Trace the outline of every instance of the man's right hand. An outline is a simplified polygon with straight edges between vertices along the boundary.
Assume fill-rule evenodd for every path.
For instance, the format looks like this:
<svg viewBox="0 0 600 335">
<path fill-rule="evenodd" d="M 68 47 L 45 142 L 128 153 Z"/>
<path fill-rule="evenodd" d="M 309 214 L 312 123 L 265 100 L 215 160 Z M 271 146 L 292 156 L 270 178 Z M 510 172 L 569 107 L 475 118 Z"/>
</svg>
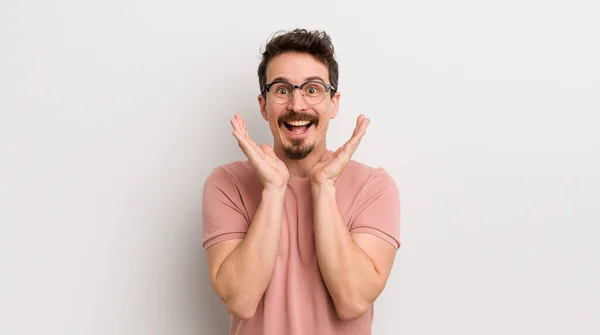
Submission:
<svg viewBox="0 0 600 335">
<path fill-rule="evenodd" d="M 244 120 L 241 115 L 235 114 L 234 118 L 230 121 L 234 129 L 233 134 L 238 141 L 238 144 L 258 173 L 265 189 L 276 188 L 280 189 L 286 187 L 289 177 L 289 172 L 286 166 L 276 155 L 270 145 L 265 143 L 259 146 L 251 139 Z"/>
</svg>

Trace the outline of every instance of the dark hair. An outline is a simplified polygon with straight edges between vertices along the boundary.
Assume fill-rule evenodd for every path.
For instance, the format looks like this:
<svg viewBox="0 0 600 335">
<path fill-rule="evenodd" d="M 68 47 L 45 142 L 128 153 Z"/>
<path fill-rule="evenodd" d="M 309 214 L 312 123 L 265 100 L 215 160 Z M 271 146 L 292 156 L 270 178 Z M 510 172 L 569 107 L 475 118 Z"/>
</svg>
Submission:
<svg viewBox="0 0 600 335">
<path fill-rule="evenodd" d="M 338 64 L 335 59 L 334 48 L 330 37 L 326 32 L 317 30 L 311 31 L 304 29 L 296 29 L 290 32 L 281 31 L 273 35 L 266 45 L 264 52 L 262 52 L 262 60 L 258 68 L 259 87 L 264 97 L 266 93 L 263 89 L 266 84 L 266 71 L 269 61 L 276 56 L 288 52 L 297 52 L 310 54 L 316 59 L 328 67 L 330 84 L 337 89 L 338 81 Z M 330 92 L 332 97 L 336 91 L 332 90 Z"/>
</svg>

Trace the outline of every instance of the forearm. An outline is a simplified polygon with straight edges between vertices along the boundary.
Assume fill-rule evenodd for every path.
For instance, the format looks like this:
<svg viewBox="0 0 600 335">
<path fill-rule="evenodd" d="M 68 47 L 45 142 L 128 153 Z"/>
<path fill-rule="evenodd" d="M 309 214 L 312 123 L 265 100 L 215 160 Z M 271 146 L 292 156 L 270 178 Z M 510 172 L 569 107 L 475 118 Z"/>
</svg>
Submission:
<svg viewBox="0 0 600 335">
<path fill-rule="evenodd" d="M 351 319 L 359 316 L 376 300 L 376 292 L 373 288 L 380 275 L 366 253 L 353 241 L 337 203 L 334 186 L 321 187 L 313 186 L 315 238 L 318 261 L 322 276 L 335 305 L 339 316 L 344 319 Z"/>
<path fill-rule="evenodd" d="M 272 277 L 278 253 L 285 189 L 263 190 L 261 202 L 244 239 L 229 255 L 223 262 L 216 276 L 215 282 L 216 290 L 223 299 L 230 310 L 235 311 L 242 316 L 251 317 L 254 313 Z"/>
</svg>

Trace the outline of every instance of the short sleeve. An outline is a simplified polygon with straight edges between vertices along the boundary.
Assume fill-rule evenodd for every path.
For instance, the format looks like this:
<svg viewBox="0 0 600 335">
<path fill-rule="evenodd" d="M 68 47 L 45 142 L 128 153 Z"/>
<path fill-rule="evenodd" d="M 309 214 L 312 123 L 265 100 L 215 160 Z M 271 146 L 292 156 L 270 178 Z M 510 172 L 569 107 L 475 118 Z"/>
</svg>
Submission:
<svg viewBox="0 0 600 335">
<path fill-rule="evenodd" d="M 391 176 L 382 167 L 376 170 L 363 189 L 359 197 L 355 214 L 350 226 L 350 233 L 368 233 L 379 237 L 393 245 L 397 250 L 400 246 L 400 200 L 398 187 Z"/>
<path fill-rule="evenodd" d="M 202 245 L 205 250 L 216 243 L 227 240 L 244 238 L 249 227 L 249 222 L 245 208 L 244 208 L 240 191 L 238 187 L 232 180 L 232 178 L 224 168 L 218 167 L 208 176 L 204 184 L 202 204 Z"/>
</svg>

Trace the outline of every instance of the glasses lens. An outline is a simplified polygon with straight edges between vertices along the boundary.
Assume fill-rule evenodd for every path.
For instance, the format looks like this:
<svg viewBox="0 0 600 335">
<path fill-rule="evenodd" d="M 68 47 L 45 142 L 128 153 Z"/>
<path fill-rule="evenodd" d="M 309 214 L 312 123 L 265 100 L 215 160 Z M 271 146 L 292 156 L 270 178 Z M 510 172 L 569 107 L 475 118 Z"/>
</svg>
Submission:
<svg viewBox="0 0 600 335">
<path fill-rule="evenodd" d="M 327 89 L 325 85 L 319 82 L 306 82 L 302 88 L 302 95 L 306 102 L 310 104 L 318 104 L 323 101 L 327 93 Z M 281 104 L 285 104 L 292 100 L 294 93 L 294 87 L 290 84 L 282 82 L 271 84 L 268 94 L 270 99 L 276 103 Z"/>
<path fill-rule="evenodd" d="M 294 92 L 294 88 L 290 84 L 284 83 L 274 83 L 270 88 L 269 95 L 274 102 L 279 103 L 286 103 L 292 99 Z"/>
<path fill-rule="evenodd" d="M 324 100 L 326 93 L 326 87 L 322 83 L 316 82 L 307 82 L 302 89 L 305 100 L 311 104 L 317 104 Z"/>
</svg>

